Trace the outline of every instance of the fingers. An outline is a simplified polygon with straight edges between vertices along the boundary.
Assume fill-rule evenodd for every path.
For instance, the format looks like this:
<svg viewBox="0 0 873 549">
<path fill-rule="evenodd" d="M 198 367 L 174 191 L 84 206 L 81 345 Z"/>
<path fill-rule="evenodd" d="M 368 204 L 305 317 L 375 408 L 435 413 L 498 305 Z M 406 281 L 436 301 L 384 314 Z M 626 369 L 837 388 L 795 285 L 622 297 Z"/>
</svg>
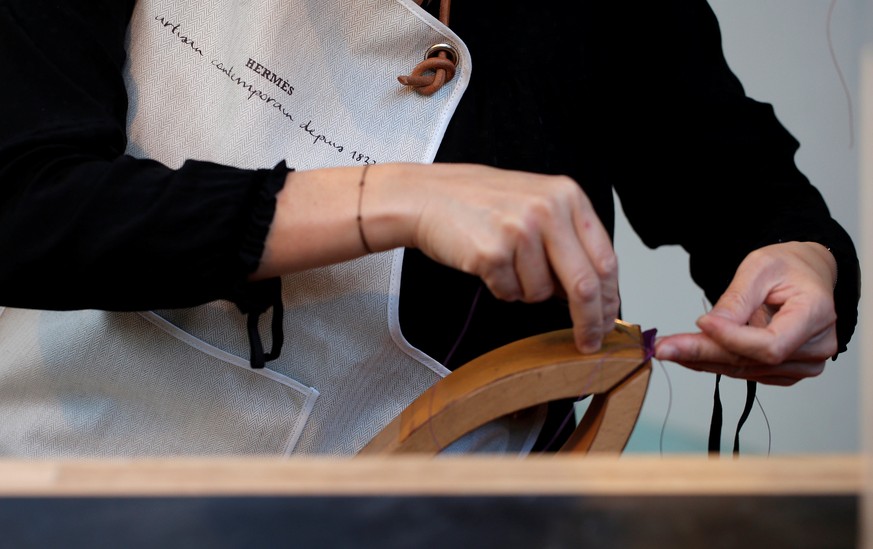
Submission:
<svg viewBox="0 0 873 549">
<path fill-rule="evenodd" d="M 589 260 L 580 242 L 573 238 L 560 238 L 548 244 L 550 257 L 556 258 L 553 267 L 566 295 L 573 324 L 575 344 L 581 352 L 587 353 L 599 351 L 604 333 L 604 314 L 602 306 L 601 285 L 595 269 Z"/>
<path fill-rule="evenodd" d="M 519 236 L 514 261 L 514 269 L 518 274 L 518 278 L 522 300 L 529 303 L 542 302 L 555 294 L 554 275 L 538 228 L 532 228 Z"/>
<path fill-rule="evenodd" d="M 542 301 L 556 295 L 564 295 L 567 299 L 575 333 L 576 344 L 583 353 L 599 350 L 603 336 L 611 330 L 618 313 L 618 288 L 617 263 L 609 236 L 579 185 L 569 177 L 540 175 L 471 165 L 433 165 L 424 170 L 434 179 L 419 179 L 417 186 L 424 189 L 402 210 L 414 212 L 415 221 L 406 224 L 412 228 L 412 243 L 437 261 L 480 277 L 495 296 L 505 300 Z"/>
<path fill-rule="evenodd" d="M 737 325 L 723 318 L 707 315 L 698 320 L 698 325 L 705 334 L 728 351 L 761 363 L 775 365 L 790 359 L 799 360 L 819 360 L 833 355 L 838 347 L 833 322 L 822 321 L 807 308 L 794 305 L 792 310 L 780 310 L 766 326 Z"/>
<path fill-rule="evenodd" d="M 555 294 L 555 288 L 553 274 L 544 246 L 540 226 L 534 222 L 521 222 L 517 225 L 510 223 L 500 229 L 505 237 L 500 238 L 488 254 L 481 252 L 485 259 L 479 261 L 482 271 L 481 278 L 494 296 L 505 301 L 514 301 L 519 300 L 529 303 L 543 301 Z"/>
<path fill-rule="evenodd" d="M 577 347 L 583 352 L 594 352 L 600 349 L 603 337 L 611 330 L 618 313 L 617 271 L 615 258 L 608 235 L 596 218 L 588 223 L 591 228 L 580 234 L 573 219 L 578 215 L 578 207 L 564 206 L 544 224 L 537 224 L 512 236 L 512 247 L 515 251 L 513 260 L 493 269 L 485 281 L 498 298 L 510 300 L 519 299 L 529 302 L 542 301 L 558 293 L 567 299 L 574 330 Z M 555 281 L 561 289 L 557 293 Z"/>
<path fill-rule="evenodd" d="M 837 351 L 835 332 L 836 316 L 834 310 L 830 261 L 831 255 L 818 253 L 820 246 L 807 243 L 787 242 L 761 248 L 749 254 L 740 265 L 728 288 L 710 312 L 699 319 L 697 324 L 704 333 L 732 352 L 767 363 L 777 363 L 797 356 L 800 349 L 814 357 L 830 356 Z"/>
<path fill-rule="evenodd" d="M 542 302 L 555 294 L 554 276 L 541 240 L 533 238 L 528 234 L 512 238 L 514 245 L 507 246 L 503 253 L 496 253 L 483 269 L 481 277 L 494 296 L 501 300 L 510 301 L 520 300 L 529 303 Z"/>
<path fill-rule="evenodd" d="M 729 287 L 710 312 L 698 319 L 697 324 L 702 333 L 671 336 L 662 339 L 656 347 L 656 357 L 674 361 L 690 368 L 778 385 L 790 385 L 803 378 L 817 376 L 823 371 L 827 359 L 837 352 L 836 319 L 834 309 L 831 273 L 828 254 L 819 254 L 817 248 L 806 243 L 788 242 L 765 247 L 751 253 L 740 265 Z"/>
<path fill-rule="evenodd" d="M 585 200 L 581 204 L 574 218 L 575 227 L 587 256 L 597 275 L 600 287 L 601 309 L 602 315 L 601 332 L 604 336 L 612 329 L 619 312 L 620 304 L 618 285 L 618 262 L 612 242 L 606 230 L 597 217 L 590 202 L 584 195 Z"/>
<path fill-rule="evenodd" d="M 656 342 L 655 357 L 660 360 L 669 360 L 694 370 L 720 374 L 731 377 L 751 380 L 774 385 L 791 385 L 803 379 L 820 375 L 824 369 L 827 357 L 816 351 L 802 347 L 788 359 L 777 363 L 763 363 L 752 358 L 732 353 L 704 334 L 678 334 L 661 338 Z"/>
<path fill-rule="evenodd" d="M 599 351 L 603 338 L 613 327 L 614 321 L 618 314 L 618 285 L 617 262 L 609 235 L 597 217 L 588 199 L 572 181 L 573 188 L 568 190 L 566 201 L 569 206 L 566 217 L 560 221 L 569 226 L 546 234 L 546 247 L 552 267 L 566 294 L 573 323 L 576 345 L 583 353 Z"/>
<path fill-rule="evenodd" d="M 769 385 L 788 386 L 793 385 L 802 380 L 820 375 L 824 371 L 825 361 L 816 363 L 796 362 L 787 362 L 774 367 L 770 366 L 764 367 L 754 367 L 730 366 L 719 363 L 681 363 L 682 366 L 698 371 L 720 374 L 729 377 L 754 381 Z"/>
</svg>

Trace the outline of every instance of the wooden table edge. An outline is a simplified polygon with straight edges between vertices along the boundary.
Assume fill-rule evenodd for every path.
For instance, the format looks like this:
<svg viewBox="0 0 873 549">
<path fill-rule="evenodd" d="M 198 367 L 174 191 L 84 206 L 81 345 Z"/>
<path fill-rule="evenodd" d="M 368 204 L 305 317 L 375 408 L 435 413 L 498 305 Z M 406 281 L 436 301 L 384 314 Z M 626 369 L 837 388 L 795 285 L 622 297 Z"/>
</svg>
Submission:
<svg viewBox="0 0 873 549">
<path fill-rule="evenodd" d="M 337 496 L 418 495 L 451 496 L 497 495 L 793 495 L 863 495 L 867 463 L 862 455 L 812 455 L 765 457 L 652 456 L 646 455 L 600 456 L 567 456 L 534 456 L 523 459 L 502 456 L 380 457 L 335 458 L 323 457 L 287 458 L 234 457 L 230 458 L 82 459 L 56 460 L 0 460 L 0 497 L 107 496 Z"/>
</svg>

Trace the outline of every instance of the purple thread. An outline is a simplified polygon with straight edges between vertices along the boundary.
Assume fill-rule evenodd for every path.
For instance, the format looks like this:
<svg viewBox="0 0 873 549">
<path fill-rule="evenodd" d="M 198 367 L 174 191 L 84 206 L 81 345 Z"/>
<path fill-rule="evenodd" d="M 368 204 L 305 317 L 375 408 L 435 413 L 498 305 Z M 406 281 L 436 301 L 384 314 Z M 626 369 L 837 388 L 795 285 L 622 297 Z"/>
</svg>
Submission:
<svg viewBox="0 0 873 549">
<path fill-rule="evenodd" d="M 539 453 L 544 453 L 551 449 L 555 443 L 559 435 L 563 430 L 566 426 L 570 419 L 575 417 L 575 409 L 571 409 L 571 411 L 567 414 L 562 422 L 549 441 L 542 449 Z M 577 398 L 575 402 L 579 402 L 587 395 L 583 395 Z"/>
<path fill-rule="evenodd" d="M 454 344 L 449 352 L 442 363 L 447 366 L 450 360 L 459 346 L 469 327 L 472 319 L 480 296 L 482 291 L 482 285 L 479 285 L 475 294 L 467 317 L 465 323 Z"/>
<path fill-rule="evenodd" d="M 482 291 L 482 285 L 480 284 L 475 294 L 468 313 L 465 323 L 454 344 L 444 359 L 443 364 L 447 365 L 464 337 L 468 329 L 472 319 L 480 296 Z M 436 448 L 440 451 L 444 448 L 435 433 L 432 421 L 428 422 L 430 435 Z M 430 398 L 428 402 L 428 415 L 432 417 L 432 410 L 433 400 L 435 396 L 436 386 L 434 386 L 432 390 Z"/>
</svg>

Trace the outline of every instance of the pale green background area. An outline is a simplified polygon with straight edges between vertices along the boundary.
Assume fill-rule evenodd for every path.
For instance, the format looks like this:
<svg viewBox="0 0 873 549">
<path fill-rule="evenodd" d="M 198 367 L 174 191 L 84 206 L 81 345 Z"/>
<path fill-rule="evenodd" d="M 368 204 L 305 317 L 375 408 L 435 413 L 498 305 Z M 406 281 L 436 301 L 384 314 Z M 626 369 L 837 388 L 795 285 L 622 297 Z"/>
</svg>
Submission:
<svg viewBox="0 0 873 549">
<path fill-rule="evenodd" d="M 710 0 L 722 26 L 726 58 L 752 98 L 773 104 L 778 118 L 802 144 L 796 158 L 801 169 L 821 191 L 832 212 L 854 238 L 860 252 L 858 201 L 859 55 L 864 43 L 871 41 L 873 22 L 870 2 L 863 0 L 838 0 L 833 6 L 831 26 L 832 45 L 852 98 L 848 101 L 829 49 L 827 21 L 831 0 Z M 787 453 L 839 453 L 859 451 L 860 340 L 864 330 L 862 319 L 847 352 L 830 362 L 822 375 L 787 388 L 758 385 L 759 406 L 755 406 L 741 434 L 741 452 L 750 455 Z M 688 275 L 687 255 L 680 248 L 645 249 L 619 212 L 616 235 L 624 318 L 645 328 L 657 328 L 660 334 L 694 331 L 694 320 L 709 306 Z M 715 376 L 691 371 L 672 363 L 656 364 L 640 420 L 625 452 L 659 453 L 662 439 L 664 453 L 706 453 Z M 745 400 L 746 382 L 723 377 L 721 389 L 724 412 L 722 451 L 730 452 L 736 425 Z M 713 219 L 711 223 L 743 223 L 744 219 Z M 668 386 L 672 384 L 672 399 L 668 398 Z"/>
</svg>

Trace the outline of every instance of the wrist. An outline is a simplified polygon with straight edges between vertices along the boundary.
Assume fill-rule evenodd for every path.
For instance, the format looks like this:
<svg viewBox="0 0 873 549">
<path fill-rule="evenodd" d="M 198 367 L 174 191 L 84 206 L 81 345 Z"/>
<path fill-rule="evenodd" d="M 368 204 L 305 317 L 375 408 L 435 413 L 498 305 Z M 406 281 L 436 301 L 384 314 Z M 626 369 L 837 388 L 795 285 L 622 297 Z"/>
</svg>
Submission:
<svg viewBox="0 0 873 549">
<path fill-rule="evenodd" d="M 377 252 L 399 247 L 410 247 L 414 245 L 414 234 L 417 223 L 420 201 L 417 197 L 419 190 L 414 188 L 417 175 L 420 180 L 422 165 L 414 164 L 379 164 L 370 166 L 363 175 L 360 198 L 360 217 L 359 226 L 366 244 L 372 251 Z"/>
<path fill-rule="evenodd" d="M 831 278 L 831 289 L 835 288 L 838 280 L 838 265 L 835 257 L 830 248 L 817 242 L 806 242 L 806 244 L 813 248 L 817 256 L 823 259 L 827 265 Z"/>
</svg>

